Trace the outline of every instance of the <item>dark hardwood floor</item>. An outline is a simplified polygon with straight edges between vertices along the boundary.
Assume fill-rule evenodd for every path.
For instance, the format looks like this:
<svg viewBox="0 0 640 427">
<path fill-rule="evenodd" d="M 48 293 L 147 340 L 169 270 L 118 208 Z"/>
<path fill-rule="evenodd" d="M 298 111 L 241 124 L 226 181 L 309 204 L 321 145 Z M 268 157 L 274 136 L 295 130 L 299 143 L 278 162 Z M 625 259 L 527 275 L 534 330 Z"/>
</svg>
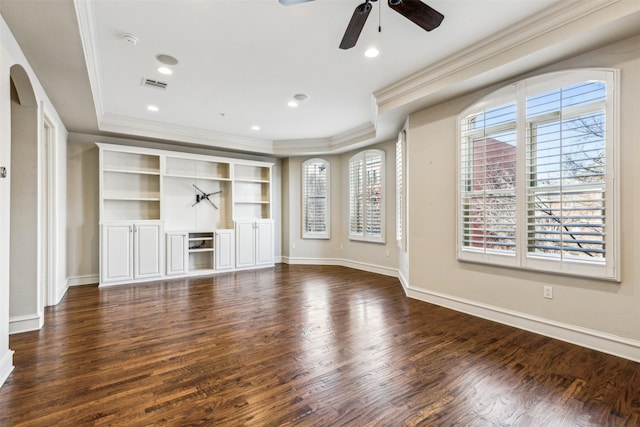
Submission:
<svg viewBox="0 0 640 427">
<path fill-rule="evenodd" d="M 275 269 L 223 274 L 211 277 L 102 288 L 88 286 L 71 288 L 60 304 L 46 310 L 46 326 L 40 331 L 10 336 L 16 368 L 0 391 L 0 426 L 58 426 L 113 425 L 124 426 L 175 425 L 275 426 L 286 425 L 334 426 L 456 425 L 461 426 L 640 426 L 640 364 L 406 298 L 397 279 L 340 267 L 278 265 Z"/>
</svg>

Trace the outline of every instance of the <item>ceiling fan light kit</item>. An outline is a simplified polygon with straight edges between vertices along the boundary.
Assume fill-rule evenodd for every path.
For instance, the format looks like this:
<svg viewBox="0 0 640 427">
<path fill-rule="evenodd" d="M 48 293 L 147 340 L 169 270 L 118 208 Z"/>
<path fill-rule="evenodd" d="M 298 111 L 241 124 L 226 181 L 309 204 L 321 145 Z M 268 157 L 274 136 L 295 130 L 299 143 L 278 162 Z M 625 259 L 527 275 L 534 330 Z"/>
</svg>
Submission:
<svg viewBox="0 0 640 427">
<path fill-rule="evenodd" d="M 388 0 L 389 7 L 422 28 L 427 31 L 431 31 L 438 27 L 444 19 L 444 15 L 419 0 Z M 351 18 L 339 47 L 346 50 L 355 46 L 361 33 L 372 7 L 371 3 L 379 0 L 366 0 L 365 2 L 357 6 Z M 286 6 L 295 4 L 308 2 L 314 0 L 279 0 L 279 3 Z"/>
</svg>

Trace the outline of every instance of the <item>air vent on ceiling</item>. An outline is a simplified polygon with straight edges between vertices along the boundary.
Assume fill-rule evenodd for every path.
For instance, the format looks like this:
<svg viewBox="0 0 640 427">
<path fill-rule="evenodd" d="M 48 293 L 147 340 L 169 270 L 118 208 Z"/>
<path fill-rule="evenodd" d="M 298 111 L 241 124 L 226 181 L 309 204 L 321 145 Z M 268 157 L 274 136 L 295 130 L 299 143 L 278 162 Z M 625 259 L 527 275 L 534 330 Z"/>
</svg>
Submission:
<svg viewBox="0 0 640 427">
<path fill-rule="evenodd" d="M 142 85 L 147 87 L 151 87 L 161 89 L 166 89 L 167 87 L 167 83 L 147 78 L 143 78 L 142 81 Z"/>
</svg>

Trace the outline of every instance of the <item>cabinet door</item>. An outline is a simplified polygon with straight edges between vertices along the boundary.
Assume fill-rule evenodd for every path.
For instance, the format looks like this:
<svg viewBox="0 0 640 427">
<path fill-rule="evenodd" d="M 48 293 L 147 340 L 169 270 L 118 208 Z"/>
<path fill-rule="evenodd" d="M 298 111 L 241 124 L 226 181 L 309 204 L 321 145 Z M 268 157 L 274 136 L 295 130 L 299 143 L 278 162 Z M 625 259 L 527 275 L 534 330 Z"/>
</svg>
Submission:
<svg viewBox="0 0 640 427">
<path fill-rule="evenodd" d="M 233 230 L 218 230 L 216 232 L 215 251 L 216 257 L 215 270 L 226 270 L 234 268 L 233 247 Z"/>
<path fill-rule="evenodd" d="M 236 241 L 236 268 L 255 266 L 255 237 L 254 222 L 237 221 L 235 225 Z"/>
<path fill-rule="evenodd" d="M 255 225 L 255 232 L 256 260 L 255 265 L 270 265 L 274 263 L 273 250 L 273 223 L 269 221 L 262 222 L 258 220 Z"/>
<path fill-rule="evenodd" d="M 133 224 L 105 224 L 102 228 L 101 282 L 112 282 L 116 281 L 129 280 L 133 278 Z"/>
<path fill-rule="evenodd" d="M 139 278 L 157 277 L 161 275 L 161 227 L 159 223 L 151 224 L 138 224 L 134 225 L 134 244 L 135 248 L 134 277 Z"/>
<path fill-rule="evenodd" d="M 180 233 L 176 234 L 172 233 L 167 233 L 167 242 L 166 240 L 167 250 L 166 260 L 167 268 L 166 275 L 173 275 L 186 274 L 187 271 L 188 259 L 187 247 L 188 237 L 187 233 Z"/>
</svg>

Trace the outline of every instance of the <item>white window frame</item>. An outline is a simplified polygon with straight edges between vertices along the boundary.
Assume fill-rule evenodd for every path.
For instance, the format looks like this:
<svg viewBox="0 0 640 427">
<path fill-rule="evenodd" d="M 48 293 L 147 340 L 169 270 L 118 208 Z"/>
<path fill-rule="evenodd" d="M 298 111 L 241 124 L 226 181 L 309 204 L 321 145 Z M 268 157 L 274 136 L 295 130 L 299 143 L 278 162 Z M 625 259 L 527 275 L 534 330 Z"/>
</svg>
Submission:
<svg viewBox="0 0 640 427">
<path fill-rule="evenodd" d="M 524 269 L 616 281 L 620 281 L 619 194 L 619 70 L 605 68 L 568 70 L 545 74 L 527 79 L 501 89 L 480 100 L 464 111 L 458 117 L 457 172 L 457 258 L 461 261 L 466 261 Z M 606 121 L 604 144 L 606 153 L 605 168 L 605 192 L 606 196 L 605 241 L 606 253 L 604 260 L 594 261 L 583 259 L 561 259 L 557 257 L 529 253 L 527 249 L 527 198 L 526 179 L 527 131 L 526 102 L 527 96 L 538 94 L 576 83 L 589 81 L 606 81 L 606 100 L 603 104 Z M 463 221 L 464 216 L 462 199 L 463 191 L 462 149 L 464 136 L 462 126 L 463 120 L 476 113 L 504 104 L 510 100 L 516 102 L 516 247 L 515 254 L 492 253 L 488 250 L 478 250 L 464 245 L 463 240 L 465 231 Z"/>
<path fill-rule="evenodd" d="M 406 246 L 406 173 L 406 146 L 407 132 L 404 128 L 400 133 L 396 145 L 396 243 L 401 250 L 405 250 Z"/>
<path fill-rule="evenodd" d="M 303 162 L 301 166 L 301 189 L 302 193 L 301 195 L 302 207 L 301 212 L 302 216 L 301 220 L 302 234 L 302 239 L 330 239 L 330 197 L 331 175 L 330 162 L 321 158 L 313 158 Z M 308 230 L 305 221 L 308 206 L 307 201 L 308 193 L 306 187 L 308 180 L 306 175 L 307 173 L 307 165 L 311 164 L 321 164 L 325 167 L 326 175 L 326 191 L 324 195 L 325 203 L 325 213 L 324 220 L 325 230 L 324 232 L 312 231 Z"/>
<path fill-rule="evenodd" d="M 385 213 L 386 207 L 386 194 L 385 190 L 386 170 L 385 151 L 377 149 L 369 149 L 356 154 L 349 159 L 347 173 L 348 179 L 349 199 L 348 222 L 350 240 L 371 242 L 378 243 L 385 243 L 385 229 L 386 217 Z M 380 235 L 372 235 L 367 233 L 367 211 L 369 202 L 366 196 L 363 196 L 362 203 L 362 232 L 358 233 L 352 230 L 353 218 L 352 204 L 354 199 L 354 186 L 352 182 L 351 170 L 353 165 L 359 165 L 363 171 L 363 178 L 362 187 L 358 190 L 363 194 L 369 186 L 367 170 L 367 159 L 376 157 L 380 157 L 380 196 L 381 200 L 380 207 Z"/>
</svg>

